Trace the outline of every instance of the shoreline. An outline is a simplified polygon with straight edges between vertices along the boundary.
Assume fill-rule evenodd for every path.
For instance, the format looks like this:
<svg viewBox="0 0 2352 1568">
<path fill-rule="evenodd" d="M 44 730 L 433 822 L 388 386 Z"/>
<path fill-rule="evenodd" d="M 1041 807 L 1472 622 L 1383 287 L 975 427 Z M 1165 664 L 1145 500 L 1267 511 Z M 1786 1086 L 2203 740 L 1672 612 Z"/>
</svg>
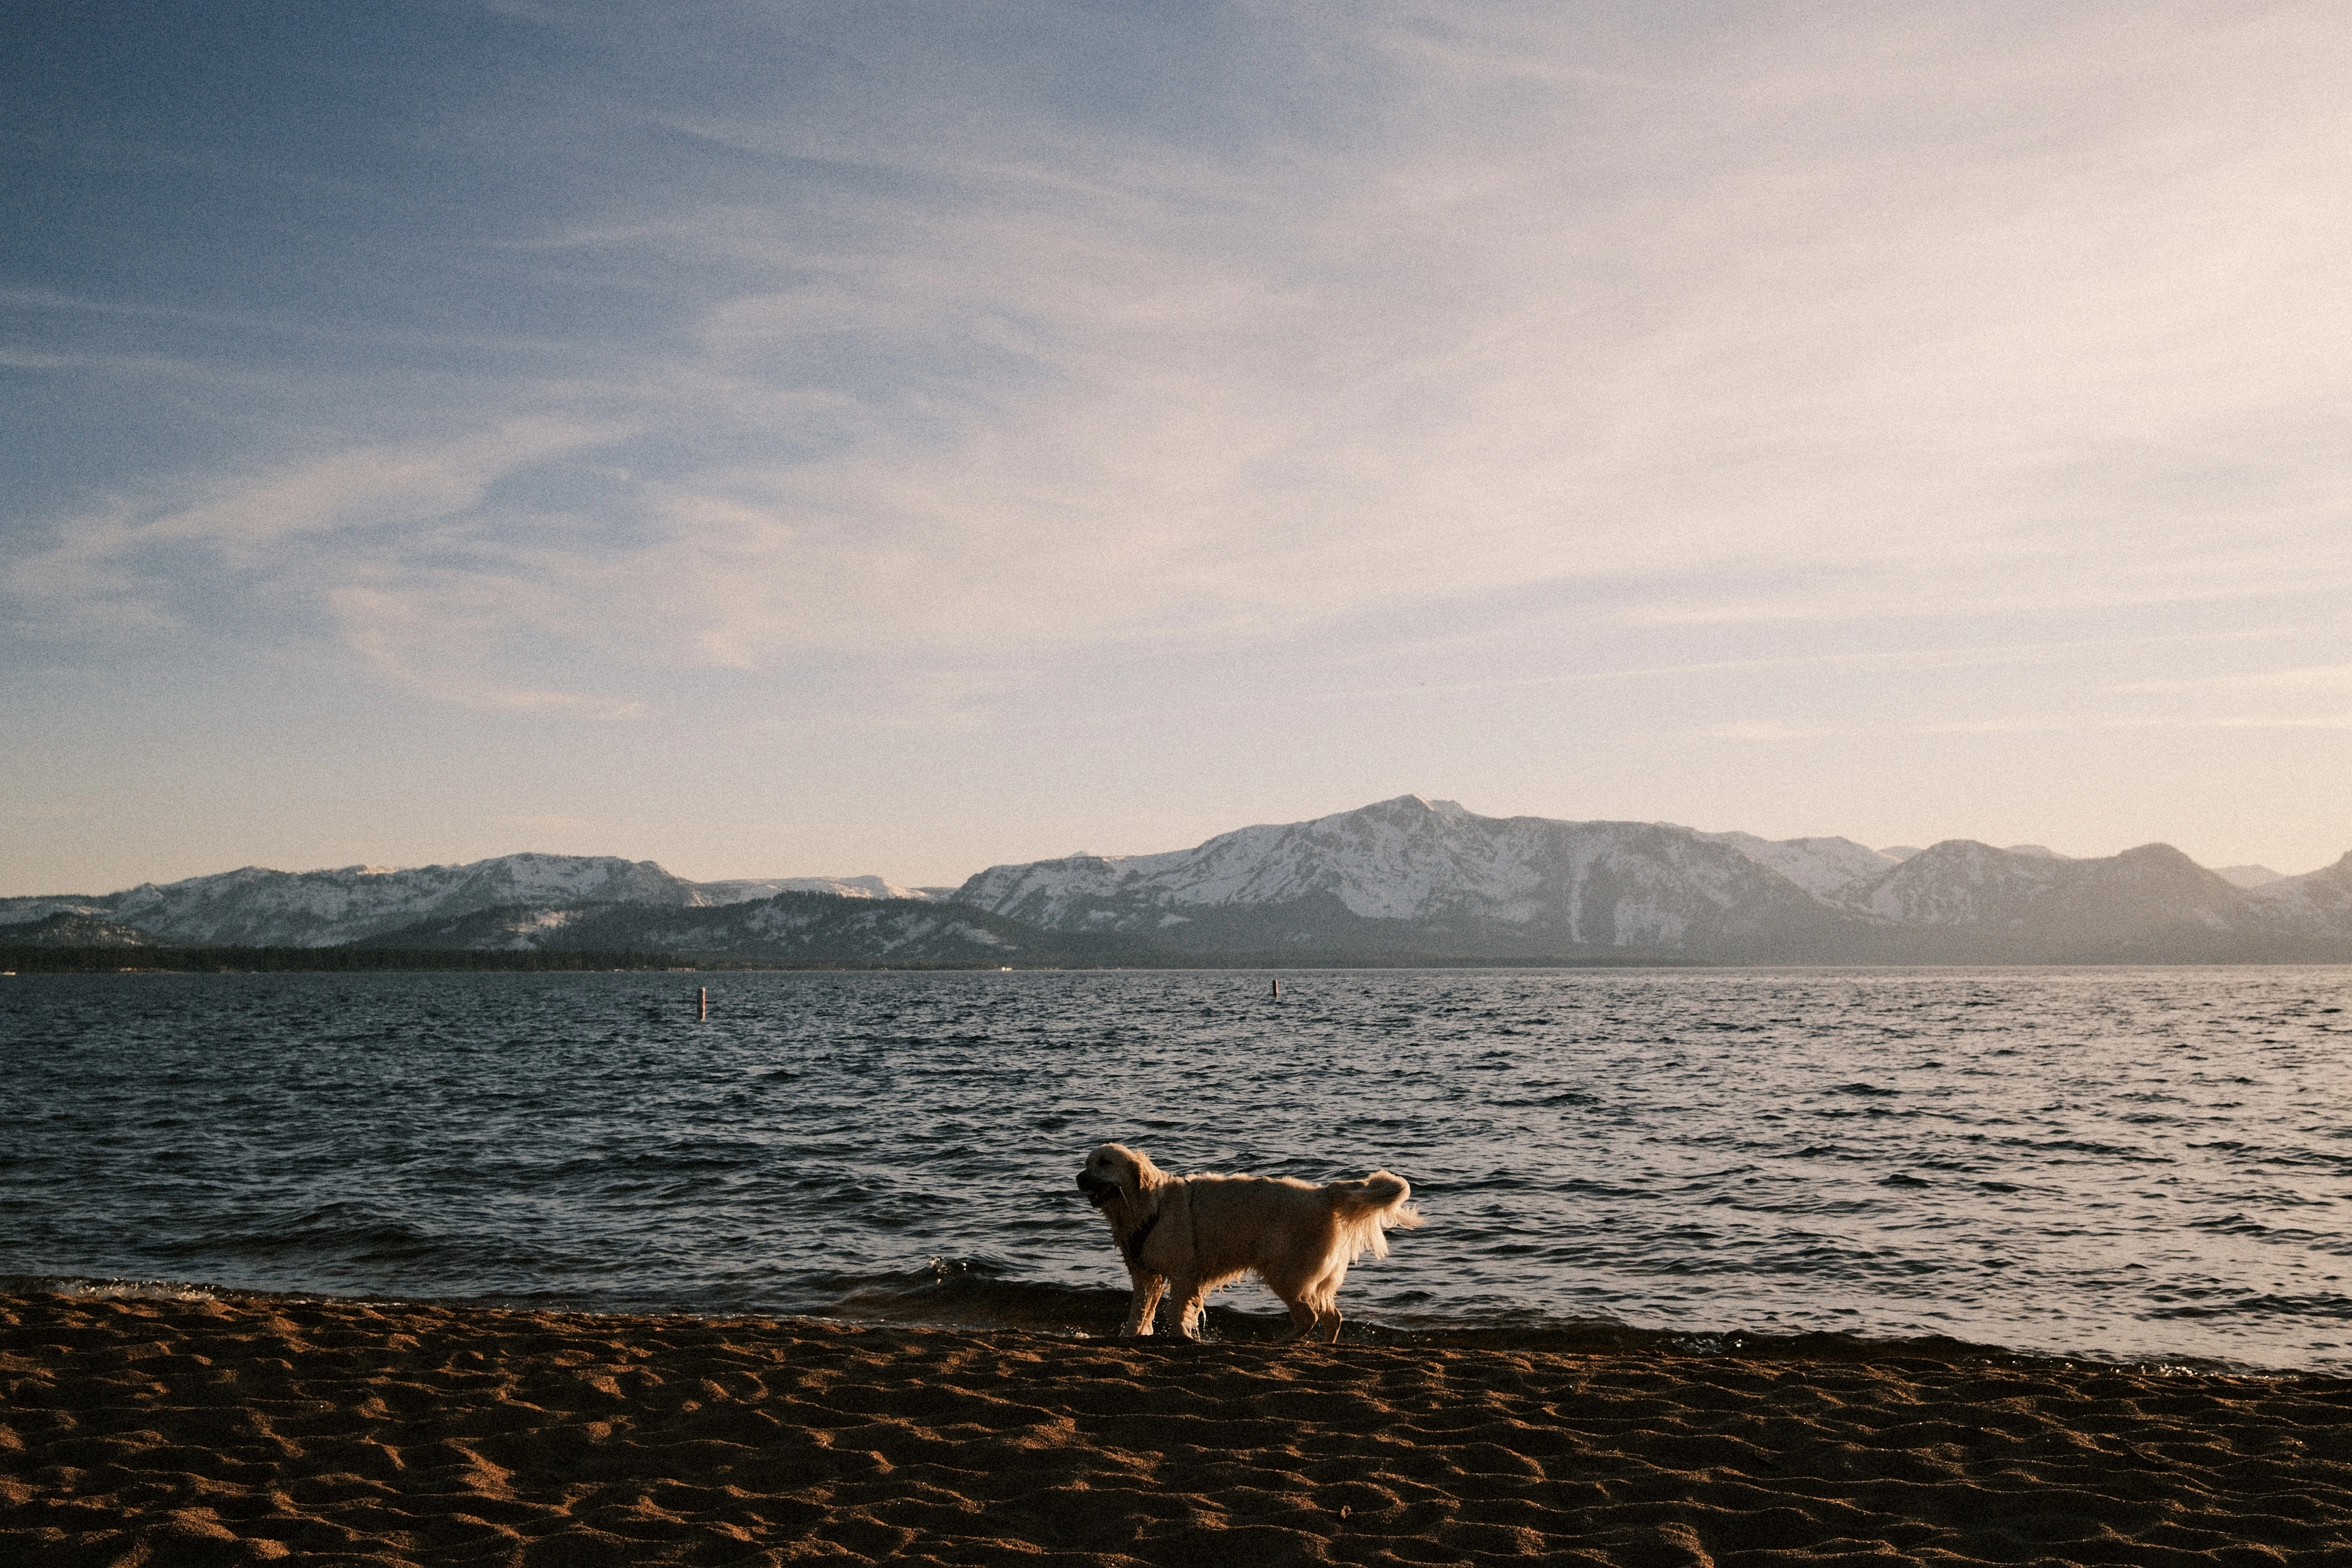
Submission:
<svg viewBox="0 0 2352 1568">
<path fill-rule="evenodd" d="M 2334 1375 L 2166 1370 L 1868 1346 L 1567 1349 L 1363 1342 L 1315 1349 L 919 1328 L 834 1320 L 643 1316 L 310 1298 L 58 1295 L 0 1294 L 0 1557 L 29 1563 L 181 1562 L 782 1563 L 805 1556 L 972 1563 L 1427 1562 L 1528 1556 L 1620 1564 L 1882 1561 L 2187 1563 L 2352 1557 L 2352 1381 Z"/>
<path fill-rule="evenodd" d="M 1350 1316 L 1343 1328 L 1342 1347 L 1598 1355 L 1676 1354 L 1834 1362 L 1904 1361 L 2252 1378 L 2352 1377 L 2352 1370 L 2326 1365 L 2276 1364 L 2172 1352 L 2129 1354 L 2098 1348 L 2032 1349 L 1944 1334 L 1881 1335 L 1827 1329 L 1771 1332 L 1738 1328 L 1653 1328 L 1606 1319 L 1534 1319 L 1519 1322 L 1440 1321 L 1401 1323 L 1369 1316 Z M 825 1307 L 730 1306 L 700 1310 L 656 1301 L 589 1302 L 579 1300 L 388 1294 L 226 1285 L 204 1281 L 0 1272 L 0 1301 L 48 1295 L 69 1301 L 145 1301 L 254 1307 L 357 1307 L 457 1312 L 541 1313 L 593 1322 L 754 1322 L 824 1330 L 857 1328 L 985 1336 L 1012 1333 L 1077 1344 L 1119 1343 L 1116 1330 L 1130 1298 L 1123 1289 L 1067 1287 L 1092 1310 L 1087 1322 L 1034 1309 L 988 1319 L 929 1311 L 910 1296 L 856 1291 Z M 1207 1343 L 1274 1350 L 1286 1344 L 1291 1321 L 1277 1309 L 1251 1310 L 1213 1297 L 1203 1312 Z M 1154 1341 L 1175 1337 L 1163 1308 Z"/>
</svg>

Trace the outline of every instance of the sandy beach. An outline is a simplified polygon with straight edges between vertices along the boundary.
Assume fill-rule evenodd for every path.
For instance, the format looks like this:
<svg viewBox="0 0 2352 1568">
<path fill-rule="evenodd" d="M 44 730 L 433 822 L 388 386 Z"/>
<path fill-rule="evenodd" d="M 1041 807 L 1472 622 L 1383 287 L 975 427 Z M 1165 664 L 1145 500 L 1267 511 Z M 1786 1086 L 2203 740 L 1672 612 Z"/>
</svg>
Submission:
<svg viewBox="0 0 2352 1568">
<path fill-rule="evenodd" d="M 1629 1565 L 1867 1563 L 2218 1564 L 2352 1563 L 2352 1381 L 2323 1376 L 2248 1377 L 1987 1360 L 1560 1352 L 1099 1341 L 781 1322 L 614 1317 L 345 1302 L 123 1299 L 0 1297 L 0 1560 L 25 1564 L 313 1563 L 756 1563 L 806 1560 L 1052 1563 L 1444 1563 L 1516 1558 Z"/>
</svg>

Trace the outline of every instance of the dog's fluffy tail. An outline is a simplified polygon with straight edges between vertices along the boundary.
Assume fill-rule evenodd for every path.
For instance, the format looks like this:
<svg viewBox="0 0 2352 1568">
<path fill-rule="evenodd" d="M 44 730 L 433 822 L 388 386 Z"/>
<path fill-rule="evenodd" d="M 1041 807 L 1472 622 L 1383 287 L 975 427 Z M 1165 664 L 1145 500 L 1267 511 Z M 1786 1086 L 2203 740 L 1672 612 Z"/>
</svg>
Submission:
<svg viewBox="0 0 2352 1568">
<path fill-rule="evenodd" d="M 1330 1200 L 1339 1228 L 1340 1243 L 1349 1257 L 1389 1255 L 1384 1232 L 1390 1228 L 1412 1228 L 1423 1224 L 1423 1218 L 1412 1203 L 1410 1183 L 1382 1169 L 1360 1180 L 1329 1183 L 1323 1189 Z"/>
</svg>

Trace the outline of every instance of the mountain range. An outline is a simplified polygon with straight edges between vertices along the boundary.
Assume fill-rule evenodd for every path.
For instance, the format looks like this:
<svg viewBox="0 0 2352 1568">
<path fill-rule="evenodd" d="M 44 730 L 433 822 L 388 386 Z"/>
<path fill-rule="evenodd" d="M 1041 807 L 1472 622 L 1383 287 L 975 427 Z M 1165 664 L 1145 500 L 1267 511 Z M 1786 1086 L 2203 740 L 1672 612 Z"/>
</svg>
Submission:
<svg viewBox="0 0 2352 1568">
<path fill-rule="evenodd" d="M 13 925 L 61 915 L 89 917 L 142 931 L 161 941 L 204 946 L 330 946 L 368 942 L 410 930 L 431 931 L 456 920 L 499 910 L 545 913 L 613 906 L 679 911 L 750 904 L 789 894 L 903 902 L 930 901 L 953 890 L 904 888 L 877 877 L 745 879 L 699 883 L 675 876 L 653 862 L 520 852 L 465 865 L 397 869 L 365 865 L 294 873 L 253 867 L 164 884 L 148 883 L 112 894 L 0 898 L 0 937 Z"/>
<path fill-rule="evenodd" d="M 955 889 L 903 887 L 877 877 L 685 881 L 650 862 L 524 853 L 458 866 L 284 873 L 254 868 L 102 895 L 0 898 L 0 942 L 665 952 L 743 961 L 994 965 L 1543 961 L 2029 963 L 2352 961 L 2352 853 L 2307 876 L 2284 877 L 2259 866 L 2208 870 L 2163 843 L 2089 860 L 1962 840 L 1876 850 L 1843 838 L 1767 839 L 1665 823 L 1482 817 L 1453 802 L 1408 796 L 1304 822 L 1242 828 L 1186 850 L 1133 856 L 1079 856 L 987 868 Z"/>
</svg>

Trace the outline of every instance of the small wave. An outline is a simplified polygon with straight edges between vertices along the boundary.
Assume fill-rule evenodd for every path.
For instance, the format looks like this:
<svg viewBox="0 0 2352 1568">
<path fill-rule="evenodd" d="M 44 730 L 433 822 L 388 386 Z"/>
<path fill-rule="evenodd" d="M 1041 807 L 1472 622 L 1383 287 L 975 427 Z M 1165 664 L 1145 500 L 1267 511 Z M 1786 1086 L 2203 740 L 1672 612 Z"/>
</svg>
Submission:
<svg viewBox="0 0 2352 1568">
<path fill-rule="evenodd" d="M 2148 1317 L 2158 1320 L 2191 1320 L 2219 1318 L 2293 1318 L 2352 1319 L 2352 1299 L 2332 1294 L 2296 1296 L 2266 1293 L 2221 1301 L 2185 1303 L 2149 1311 Z"/>
<path fill-rule="evenodd" d="M 190 1258 L 214 1257 L 262 1260 L 327 1255 L 376 1262 L 415 1262 L 429 1258 L 446 1245 L 445 1239 L 411 1219 L 352 1201 L 324 1204 L 265 1225 L 198 1236 L 170 1244 L 163 1249 L 183 1251 Z"/>
<path fill-rule="evenodd" d="M 836 1275 L 817 1283 L 831 1297 L 817 1314 L 854 1320 L 955 1327 L 1010 1327 L 1066 1332 L 1116 1329 L 1125 1313 L 1128 1296 L 1122 1291 L 1066 1286 L 1013 1278 L 1007 1267 L 991 1259 L 932 1259 L 921 1268 L 865 1276 Z"/>
<path fill-rule="evenodd" d="M 46 1293 L 89 1300 L 148 1300 L 187 1302 L 221 1301 L 226 1293 L 209 1286 L 173 1281 L 128 1279 L 87 1279 L 66 1277 L 0 1276 L 0 1289 L 12 1293 Z"/>
</svg>

